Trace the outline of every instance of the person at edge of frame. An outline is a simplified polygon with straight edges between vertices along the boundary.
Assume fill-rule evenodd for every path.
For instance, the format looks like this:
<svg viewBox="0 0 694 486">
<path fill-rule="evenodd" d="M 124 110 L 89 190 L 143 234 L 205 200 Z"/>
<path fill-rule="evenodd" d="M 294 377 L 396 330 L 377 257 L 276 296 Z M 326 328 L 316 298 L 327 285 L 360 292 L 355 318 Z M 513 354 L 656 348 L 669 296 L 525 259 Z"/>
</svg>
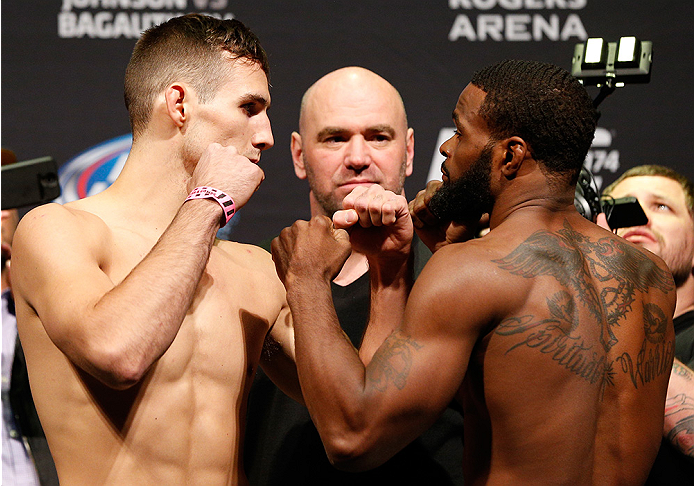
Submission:
<svg viewBox="0 0 694 486">
<path fill-rule="evenodd" d="M 144 32 L 135 47 L 125 73 L 125 98 L 133 131 L 133 145 L 123 169 L 113 184 L 99 194 L 63 205 L 45 204 L 24 215 L 14 237 L 13 275 L 19 331 L 36 405 L 62 484 L 205 485 L 248 484 L 241 464 L 246 398 L 268 333 L 275 339 L 276 349 L 275 370 L 265 370 L 301 401 L 293 359 L 293 336 L 285 292 L 268 253 L 260 247 L 216 239 L 215 234 L 248 202 L 265 176 L 259 165 L 262 152 L 274 144 L 268 111 L 271 101 L 268 82 L 269 64 L 257 37 L 240 21 L 190 14 L 173 18 Z"/>
<path fill-rule="evenodd" d="M 662 443 L 645 485 L 682 485 L 694 482 L 694 370 L 694 276 L 694 185 L 689 179 L 670 168 L 660 165 L 651 164 L 632 167 L 626 171 L 603 191 L 603 197 L 636 197 L 649 220 L 644 225 L 619 228 L 614 232 L 623 238 L 652 252 L 662 258 L 672 273 L 676 285 L 677 302 L 674 314 L 675 346 L 675 357 L 669 383 L 665 411 Z M 610 230 L 605 214 L 600 214 L 597 223 Z"/>
<path fill-rule="evenodd" d="M 13 239 L 20 217 L 20 211 L 15 207 L 2 209 L 2 341 L 2 401 L 3 413 L 2 432 L 3 436 L 2 449 L 2 484 L 11 485 L 38 485 L 47 486 L 58 485 L 58 477 L 42 426 L 36 411 L 28 379 L 26 364 L 22 347 L 17 332 L 14 300 L 11 285 L 11 264 Z M 2 147 L 2 166 L 14 164 L 18 161 L 15 152 Z"/>
</svg>

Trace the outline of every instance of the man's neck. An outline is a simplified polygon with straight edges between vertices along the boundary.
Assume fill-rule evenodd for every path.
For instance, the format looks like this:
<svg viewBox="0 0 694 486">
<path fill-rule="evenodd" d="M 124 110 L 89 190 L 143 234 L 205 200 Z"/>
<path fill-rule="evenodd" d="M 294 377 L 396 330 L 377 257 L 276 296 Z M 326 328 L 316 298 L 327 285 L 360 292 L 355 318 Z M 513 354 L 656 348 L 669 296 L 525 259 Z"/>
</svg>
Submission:
<svg viewBox="0 0 694 486">
<path fill-rule="evenodd" d="M 677 296 L 677 300 L 674 317 L 678 317 L 683 314 L 694 309 L 694 276 L 690 275 L 683 285 L 679 286 L 676 290 Z"/>
<path fill-rule="evenodd" d="M 354 282 L 368 271 L 369 268 L 366 256 L 360 253 L 352 252 L 348 258 L 339 274 L 333 281 L 336 284 L 343 287 L 347 286 Z"/>
<path fill-rule="evenodd" d="M 524 169 L 515 177 L 511 181 L 506 183 L 506 187 L 496 196 L 490 216 L 490 228 L 492 229 L 499 225 L 508 218 L 523 217 L 528 214 L 539 214 L 552 215 L 561 220 L 565 219 L 565 214 L 575 212 L 574 204 L 575 192 L 575 187 L 561 182 L 554 182 L 547 178 L 538 167 L 538 163 L 530 159 L 524 162 Z"/>
<path fill-rule="evenodd" d="M 178 160 L 176 149 L 169 144 L 153 142 L 135 144 L 121 173 L 115 182 L 105 192 L 128 207 L 125 208 L 132 213 L 133 223 L 139 222 L 158 229 L 162 232 L 169 224 L 185 199 L 187 192 L 186 184 L 190 176 L 183 168 L 183 164 Z"/>
</svg>

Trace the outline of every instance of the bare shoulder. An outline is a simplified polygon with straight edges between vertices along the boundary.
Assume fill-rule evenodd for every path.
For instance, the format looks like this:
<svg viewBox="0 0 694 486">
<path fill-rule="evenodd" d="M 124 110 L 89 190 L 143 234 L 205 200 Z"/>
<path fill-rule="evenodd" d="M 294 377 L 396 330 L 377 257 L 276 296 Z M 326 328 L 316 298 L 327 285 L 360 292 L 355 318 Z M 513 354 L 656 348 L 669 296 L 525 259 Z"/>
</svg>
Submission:
<svg viewBox="0 0 694 486">
<path fill-rule="evenodd" d="M 467 242 L 448 245 L 435 252 L 426 264 L 422 273 L 418 279 L 423 278 L 427 281 L 432 280 L 427 285 L 436 285 L 440 284 L 444 287 L 453 283 L 464 284 L 469 280 L 479 280 L 479 273 L 487 271 L 492 264 L 492 260 L 498 255 L 498 250 L 493 244 L 493 238 L 483 242 L 479 240 L 471 240 Z"/>
<path fill-rule="evenodd" d="M 112 236 L 112 232 L 102 219 L 88 211 L 65 205 L 50 203 L 38 207 L 29 212 L 21 219 L 13 240 L 12 267 L 12 279 L 15 295 L 33 305 L 39 300 L 46 300 L 38 296 L 55 294 L 58 281 L 74 285 L 76 275 L 83 275 L 91 269 L 100 269 L 108 260 L 108 253 Z M 66 280 L 55 280 L 54 275 L 62 275 Z"/>
<path fill-rule="evenodd" d="M 99 247 L 109 235 L 109 228 L 99 217 L 87 211 L 66 205 L 50 203 L 38 207 L 27 213 L 21 220 L 18 226 L 13 243 L 13 262 L 16 255 L 22 255 L 24 251 L 35 249 L 40 250 L 49 247 L 61 250 L 63 245 L 72 247 L 77 246 Z"/>
<path fill-rule="evenodd" d="M 508 247 L 508 253 L 494 262 L 501 268 L 516 275 L 530 277 L 545 275 L 553 276 L 561 280 L 570 279 L 577 273 L 595 276 L 596 280 L 603 281 L 617 274 L 638 280 L 643 278 L 658 279 L 650 282 L 660 287 L 665 292 L 674 288 L 666 266 L 657 256 L 581 218 L 571 220 L 565 218 L 551 227 L 542 227 L 526 234 Z M 504 238 L 506 232 L 498 235 L 497 239 Z"/>
<path fill-rule="evenodd" d="M 21 220 L 17 230 L 21 232 L 27 231 L 27 232 L 66 225 L 69 227 L 65 230 L 73 229 L 77 226 L 81 226 L 87 229 L 97 230 L 101 226 L 105 229 L 107 228 L 101 219 L 92 213 L 78 206 L 68 204 L 64 205 L 53 203 L 49 203 L 37 207 L 28 212 Z"/>
<path fill-rule="evenodd" d="M 415 311 L 419 310 L 431 316 L 440 316 L 442 324 L 453 322 L 465 324 L 466 330 L 480 331 L 504 313 L 509 291 L 509 279 L 501 275 L 495 262 L 505 252 L 489 234 L 482 239 L 444 246 L 433 254 L 415 283 L 408 302 L 408 308 L 411 304 Z M 514 288 L 515 295 L 519 295 L 520 289 Z M 466 315 L 465 319 L 459 318 Z"/>
<path fill-rule="evenodd" d="M 474 312 L 490 322 L 502 318 L 526 307 L 530 296 L 551 291 L 550 285 L 571 289 L 570 294 L 584 299 L 597 314 L 602 305 L 598 292 L 607 287 L 609 292 L 637 292 L 648 294 L 651 288 L 655 289 L 666 307 L 674 306 L 674 284 L 666 265 L 656 256 L 587 221 L 566 219 L 551 225 L 530 224 L 501 226 L 482 238 L 444 247 L 436 252 L 429 261 L 413 289 L 414 298 L 421 294 L 423 300 L 450 310 L 459 309 L 467 314 Z"/>
<path fill-rule="evenodd" d="M 658 255 L 611 233 L 608 234 L 597 240 L 597 244 L 602 251 L 598 254 L 604 259 L 608 259 L 619 262 L 626 272 L 647 279 L 646 283 L 657 288 L 666 293 L 675 291 L 674 281 L 667 265 Z"/>
<path fill-rule="evenodd" d="M 496 269 L 498 268 L 498 261 L 508 253 L 509 243 L 501 238 L 497 238 L 489 234 L 482 238 L 471 240 L 466 242 L 448 245 L 435 252 L 425 266 L 425 270 L 419 278 L 424 277 L 435 281 L 428 284 L 435 284 L 439 283 L 444 287 L 451 283 L 468 286 L 474 283 L 476 287 L 483 287 L 487 285 L 495 285 L 504 283 Z"/>
</svg>

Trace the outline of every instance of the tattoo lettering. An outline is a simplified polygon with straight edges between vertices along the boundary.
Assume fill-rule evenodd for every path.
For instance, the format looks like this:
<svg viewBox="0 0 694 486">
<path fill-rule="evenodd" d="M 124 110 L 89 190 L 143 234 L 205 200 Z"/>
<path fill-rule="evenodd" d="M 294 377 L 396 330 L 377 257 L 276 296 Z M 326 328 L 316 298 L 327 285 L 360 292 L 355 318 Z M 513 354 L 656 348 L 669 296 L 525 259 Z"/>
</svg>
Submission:
<svg viewBox="0 0 694 486">
<path fill-rule="evenodd" d="M 525 278 L 549 276 L 557 280 L 565 289 L 546 299 L 549 315 L 546 319 L 527 316 L 509 318 L 500 323 L 495 332 L 505 336 L 515 335 L 522 338 L 506 352 L 522 346 L 538 349 L 541 353 L 550 355 L 555 362 L 591 383 L 599 382 L 603 388 L 614 383 L 613 362 L 609 362 L 608 353 L 619 341 L 615 331 L 631 310 L 638 293 L 648 293 L 651 288 L 666 293 L 674 291 L 674 283 L 670 274 L 660 268 L 646 256 L 618 239 L 607 237 L 594 241 L 575 231 L 566 220 L 563 228 L 555 233 L 540 231 L 533 234 L 503 259 L 493 260 L 500 268 Z M 624 372 L 629 374 L 635 387 L 670 371 L 668 363 L 674 352 L 674 342 L 665 342 L 668 321 L 663 311 L 655 305 L 649 303 L 644 311 L 645 340 L 634 364 L 628 353 L 622 354 L 618 359 Z M 587 343 L 579 331 L 579 308 L 586 309 L 599 329 L 600 350 Z"/>
<path fill-rule="evenodd" d="M 378 390 L 384 392 L 392 381 L 396 388 L 403 389 L 410 371 L 412 363 L 413 353 L 417 350 L 421 349 L 422 345 L 410 338 L 402 335 L 399 333 L 394 333 L 386 340 L 384 344 L 374 356 L 367 372 L 367 378 L 371 385 Z"/>
<path fill-rule="evenodd" d="M 562 291 L 547 300 L 551 318 L 535 320 L 534 316 L 528 316 L 509 318 L 501 322 L 497 328 L 496 333 L 505 336 L 523 334 L 523 340 L 512 346 L 507 353 L 521 346 L 526 346 L 538 350 L 543 354 L 549 355 L 557 364 L 592 384 L 599 382 L 602 386 L 613 383 L 613 373 L 611 363 L 607 361 L 605 353 L 588 344 L 575 332 L 578 326 L 576 306 L 574 299 L 566 291 Z"/>
<path fill-rule="evenodd" d="M 621 365 L 623 371 L 629 375 L 635 387 L 650 382 L 659 376 L 670 372 L 672 360 L 674 359 L 674 342 L 665 343 L 665 338 L 668 320 L 664 312 L 656 304 L 645 304 L 643 312 L 645 338 L 641 348 L 636 358 L 636 363 L 633 362 L 631 357 L 627 352 L 616 358 Z"/>
</svg>

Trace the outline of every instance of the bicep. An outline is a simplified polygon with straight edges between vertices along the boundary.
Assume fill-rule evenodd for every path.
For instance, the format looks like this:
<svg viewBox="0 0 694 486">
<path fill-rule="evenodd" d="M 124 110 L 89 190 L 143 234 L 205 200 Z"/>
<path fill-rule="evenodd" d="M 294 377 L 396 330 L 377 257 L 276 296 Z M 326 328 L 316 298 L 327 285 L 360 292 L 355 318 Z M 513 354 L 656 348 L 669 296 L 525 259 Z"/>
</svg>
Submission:
<svg viewBox="0 0 694 486">
<path fill-rule="evenodd" d="M 26 215 L 15 234 L 13 261 L 13 284 L 17 292 L 37 314 L 50 338 L 60 347 L 60 343 L 79 340 L 75 333 L 80 327 L 75 325 L 84 322 L 89 311 L 103 295 L 113 288 L 113 283 L 102 270 L 96 257 L 89 245 L 94 236 L 72 213 L 60 207 L 48 207 L 33 211 Z"/>
<path fill-rule="evenodd" d="M 465 295 L 466 275 L 456 276 L 455 280 L 443 279 L 435 264 L 432 269 L 425 269 L 413 288 L 408 301 L 402 326 L 388 338 L 376 353 L 366 372 L 366 385 L 370 395 L 382 395 L 384 415 L 381 422 L 396 430 L 392 425 L 411 432 L 402 440 L 411 440 L 429 427 L 457 395 L 466 372 L 471 354 L 489 313 L 474 295 L 471 299 Z"/>
<path fill-rule="evenodd" d="M 260 364 L 267 375 L 284 393 L 298 402 L 304 404 L 297 373 L 295 353 L 294 330 L 289 306 L 285 305 L 282 309 L 277 320 L 266 336 L 262 351 Z"/>
</svg>

